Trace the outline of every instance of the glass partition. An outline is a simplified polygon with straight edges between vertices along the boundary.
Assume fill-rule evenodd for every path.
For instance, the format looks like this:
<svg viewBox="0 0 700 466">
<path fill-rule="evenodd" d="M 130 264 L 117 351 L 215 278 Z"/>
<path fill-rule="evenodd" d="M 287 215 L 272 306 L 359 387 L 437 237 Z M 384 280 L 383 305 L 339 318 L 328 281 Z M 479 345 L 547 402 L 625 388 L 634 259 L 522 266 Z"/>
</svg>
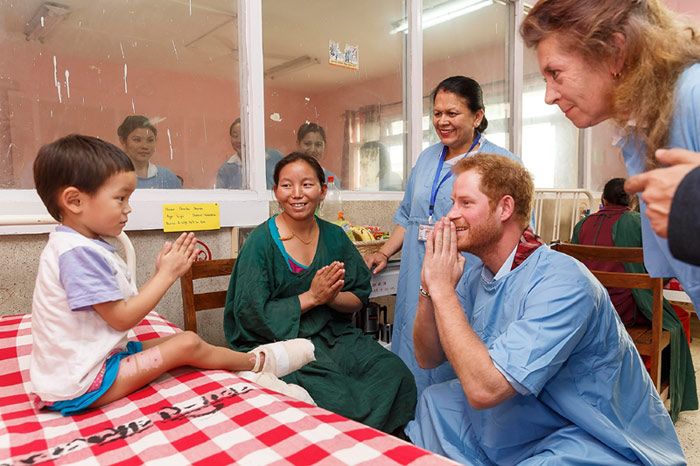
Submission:
<svg viewBox="0 0 700 466">
<path fill-rule="evenodd" d="M 508 7 L 505 3 L 486 0 L 467 2 L 462 1 L 424 0 L 423 23 L 423 38 L 424 42 L 423 67 L 424 110 L 423 127 L 423 149 L 439 141 L 432 126 L 432 101 L 429 95 L 439 82 L 450 76 L 461 75 L 473 78 L 480 84 L 484 95 L 485 115 L 488 121 L 488 127 L 484 134 L 485 138 L 502 147 L 508 148 L 509 125 L 508 78 L 507 58 L 508 18 Z M 448 14 L 440 14 L 446 8 L 455 9 Z"/>
<path fill-rule="evenodd" d="M 80 133 L 99 137 L 124 148 L 136 165 L 140 188 L 214 188 L 219 174 L 219 187 L 245 188 L 245 159 L 234 148 L 240 144 L 230 126 L 239 115 L 238 55 L 235 2 L 224 0 L 194 1 L 176 0 L 125 1 L 95 0 L 61 0 L 60 2 L 0 1 L 0 43 L 4 52 L 0 58 L 0 188 L 33 188 L 32 163 L 40 146 L 70 133 Z M 125 122 L 120 136 L 117 129 Z"/>
<path fill-rule="evenodd" d="M 608 181 L 613 178 L 627 178 L 627 172 L 621 150 L 616 144 L 619 137 L 617 127 L 610 119 L 590 129 L 589 143 L 587 147 L 588 151 L 587 157 L 590 162 L 590 177 L 586 188 L 594 192 L 601 192 Z"/>
<path fill-rule="evenodd" d="M 263 56 L 265 71 L 266 154 L 268 166 L 274 165 L 269 161 L 298 149 L 318 157 L 327 175 L 333 176 L 336 186 L 349 190 L 403 190 L 406 128 L 403 101 L 403 52 L 405 36 L 402 32 L 390 32 L 405 16 L 404 0 L 358 0 L 351 2 L 340 0 L 313 2 L 302 0 L 263 0 Z"/>
<path fill-rule="evenodd" d="M 536 188 L 581 188 L 579 181 L 579 131 L 566 117 L 556 105 L 547 105 L 544 100 L 545 96 L 545 83 L 540 73 L 535 50 L 526 48 L 524 54 L 523 105 L 522 139 L 523 151 L 522 155 L 524 164 L 534 176 Z"/>
</svg>

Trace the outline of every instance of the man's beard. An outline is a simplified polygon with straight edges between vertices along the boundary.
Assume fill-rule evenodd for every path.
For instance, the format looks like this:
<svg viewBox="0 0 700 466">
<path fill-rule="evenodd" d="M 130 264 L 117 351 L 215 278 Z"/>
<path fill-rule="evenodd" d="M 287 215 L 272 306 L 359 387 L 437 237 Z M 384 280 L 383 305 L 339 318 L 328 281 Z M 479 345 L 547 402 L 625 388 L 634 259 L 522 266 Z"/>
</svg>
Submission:
<svg viewBox="0 0 700 466">
<path fill-rule="evenodd" d="M 486 220 L 477 225 L 464 225 L 468 228 L 461 233 L 468 237 L 458 238 L 458 250 L 470 253 L 479 257 L 484 253 L 496 245 L 502 236 L 503 229 L 500 223 L 496 221 L 492 214 Z"/>
</svg>

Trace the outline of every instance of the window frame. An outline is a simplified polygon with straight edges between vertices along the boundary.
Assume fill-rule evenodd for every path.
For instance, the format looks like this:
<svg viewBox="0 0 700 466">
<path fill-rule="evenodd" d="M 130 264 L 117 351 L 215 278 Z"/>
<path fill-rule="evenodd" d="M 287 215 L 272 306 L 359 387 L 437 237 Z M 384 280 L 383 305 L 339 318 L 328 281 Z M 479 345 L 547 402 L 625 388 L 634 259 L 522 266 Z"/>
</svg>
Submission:
<svg viewBox="0 0 700 466">
<path fill-rule="evenodd" d="M 192 189 L 174 190 L 139 190 L 134 193 L 131 204 L 133 209 L 127 231 L 162 230 L 162 205 L 166 203 L 184 203 L 217 202 L 220 207 L 222 228 L 258 224 L 269 216 L 269 201 L 275 200 L 272 193 L 266 189 L 264 156 L 265 138 L 264 94 L 262 45 L 262 6 L 260 0 L 231 0 L 238 10 L 239 78 L 244 153 L 249 154 L 247 175 L 249 190 Z M 423 108 L 423 35 L 421 27 L 423 0 L 404 0 L 409 26 L 403 53 L 403 104 L 406 121 L 405 142 L 405 180 L 422 150 L 423 132 L 422 128 Z M 510 23 L 507 50 L 509 62 L 509 103 L 511 112 L 508 120 L 510 144 L 514 152 L 521 153 L 522 135 L 523 46 L 518 31 L 518 26 L 524 15 L 525 3 L 521 0 L 508 0 Z M 0 215 L 34 214 L 45 215 L 46 211 L 34 189 L 0 189 Z M 342 191 L 343 199 L 351 201 L 392 201 L 403 199 L 403 191 L 392 192 Z M 41 233 L 52 230 L 45 226 L 25 226 L 21 227 L 0 227 L 0 234 Z M 582 150 L 579 159 L 583 167 L 589 166 L 588 155 Z M 580 172 L 586 182 L 585 169 Z"/>
</svg>

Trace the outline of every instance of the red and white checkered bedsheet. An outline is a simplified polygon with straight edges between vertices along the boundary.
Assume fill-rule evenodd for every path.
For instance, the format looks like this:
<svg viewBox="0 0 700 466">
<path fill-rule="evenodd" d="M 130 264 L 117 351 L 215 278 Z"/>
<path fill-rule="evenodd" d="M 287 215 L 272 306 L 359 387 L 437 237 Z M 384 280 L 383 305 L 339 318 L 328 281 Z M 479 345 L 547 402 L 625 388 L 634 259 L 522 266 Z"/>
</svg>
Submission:
<svg viewBox="0 0 700 466">
<path fill-rule="evenodd" d="M 71 417 L 45 411 L 35 412 L 30 402 L 28 369 L 31 346 L 31 315 L 0 317 L 0 464 L 33 464 L 45 462 L 92 464 L 159 464 L 170 466 L 181 464 L 304 465 L 312 464 L 435 465 L 455 463 L 378 431 L 325 410 L 267 390 L 225 371 L 200 371 L 186 367 L 165 375 L 145 388 L 108 406 Z M 177 332 L 177 328 L 155 313 L 151 313 L 130 335 L 142 340 Z"/>
</svg>

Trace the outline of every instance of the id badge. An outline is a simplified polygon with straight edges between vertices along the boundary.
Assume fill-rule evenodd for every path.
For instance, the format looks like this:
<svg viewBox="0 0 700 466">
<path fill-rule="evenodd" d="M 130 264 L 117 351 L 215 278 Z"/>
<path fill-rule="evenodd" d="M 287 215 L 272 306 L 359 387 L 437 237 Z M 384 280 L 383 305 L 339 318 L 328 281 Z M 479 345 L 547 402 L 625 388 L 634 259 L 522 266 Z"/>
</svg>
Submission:
<svg viewBox="0 0 700 466">
<path fill-rule="evenodd" d="M 423 242 L 427 241 L 428 237 L 428 234 L 433 231 L 434 227 L 434 225 L 430 224 L 420 224 L 418 230 L 418 240 Z"/>
</svg>

